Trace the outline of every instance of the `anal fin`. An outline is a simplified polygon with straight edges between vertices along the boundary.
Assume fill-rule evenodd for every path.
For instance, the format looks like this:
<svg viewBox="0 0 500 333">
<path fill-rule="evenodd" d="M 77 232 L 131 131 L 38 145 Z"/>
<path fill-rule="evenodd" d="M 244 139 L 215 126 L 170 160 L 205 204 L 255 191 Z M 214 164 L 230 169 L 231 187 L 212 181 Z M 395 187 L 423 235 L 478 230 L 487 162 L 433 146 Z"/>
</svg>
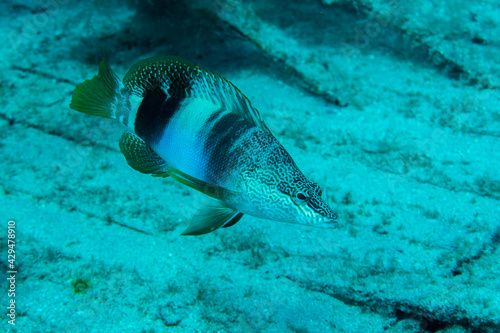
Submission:
<svg viewBox="0 0 500 333">
<path fill-rule="evenodd" d="M 200 235 L 209 233 L 221 227 L 231 226 L 240 220 L 243 214 L 235 209 L 224 206 L 222 203 L 218 202 L 217 203 L 204 206 L 196 213 L 187 229 L 181 235 Z"/>
</svg>

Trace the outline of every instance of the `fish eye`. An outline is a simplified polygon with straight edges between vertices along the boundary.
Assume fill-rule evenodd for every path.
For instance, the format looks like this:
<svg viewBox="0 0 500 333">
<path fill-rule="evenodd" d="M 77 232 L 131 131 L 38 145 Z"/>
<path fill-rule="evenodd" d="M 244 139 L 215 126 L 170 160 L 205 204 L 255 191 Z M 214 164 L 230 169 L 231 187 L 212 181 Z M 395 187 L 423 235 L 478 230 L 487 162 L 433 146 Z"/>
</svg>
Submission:
<svg viewBox="0 0 500 333">
<path fill-rule="evenodd" d="M 309 199 L 309 198 L 305 193 L 301 192 L 297 192 L 295 196 L 295 198 L 297 203 L 304 203 L 308 201 Z"/>
</svg>

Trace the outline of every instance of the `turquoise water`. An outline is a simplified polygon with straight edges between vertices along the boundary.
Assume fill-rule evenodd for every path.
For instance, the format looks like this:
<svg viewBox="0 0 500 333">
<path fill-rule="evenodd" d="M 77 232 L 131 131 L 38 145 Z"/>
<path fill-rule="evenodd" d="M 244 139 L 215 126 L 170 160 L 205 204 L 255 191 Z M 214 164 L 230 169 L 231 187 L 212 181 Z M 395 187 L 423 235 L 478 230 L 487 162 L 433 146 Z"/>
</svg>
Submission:
<svg viewBox="0 0 500 333">
<path fill-rule="evenodd" d="M 0 300 L 5 312 L 1 327 L 12 332 L 500 332 L 499 264 L 500 220 L 500 120 L 499 105 L 500 8 L 497 2 L 360 0 L 290 1 L 234 0 L 82 2 L 63 0 L 17 2 L 11 0 L 1 3 L 0 140 L 0 215 L 4 226 Z M 244 216 L 236 225 L 197 237 L 180 236 L 197 210 L 210 199 L 168 178 L 152 177 L 130 169 L 117 144 L 124 128 L 117 122 L 76 112 L 68 108 L 76 85 L 96 75 L 103 48 L 110 65 L 121 79 L 133 64 L 147 57 L 168 54 L 184 57 L 227 78 L 245 94 L 306 176 L 326 189 L 328 202 L 338 216 L 338 229 L 320 229 Z"/>
</svg>

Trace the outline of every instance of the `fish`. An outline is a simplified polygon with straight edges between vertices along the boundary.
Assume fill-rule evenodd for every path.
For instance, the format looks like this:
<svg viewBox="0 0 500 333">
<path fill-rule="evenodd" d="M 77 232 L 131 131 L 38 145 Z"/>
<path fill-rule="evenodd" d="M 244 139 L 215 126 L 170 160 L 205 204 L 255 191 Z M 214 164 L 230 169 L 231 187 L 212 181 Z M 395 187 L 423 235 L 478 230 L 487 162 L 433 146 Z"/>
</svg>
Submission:
<svg viewBox="0 0 500 333">
<path fill-rule="evenodd" d="M 338 228 L 337 217 L 328 204 L 324 192 L 318 184 L 308 180 L 300 170 L 289 154 L 273 135 L 247 97 L 232 83 L 218 74 L 200 67 L 188 60 L 173 55 L 157 56 L 142 60 L 132 66 L 121 81 L 112 70 L 103 54 L 97 75 L 76 86 L 69 108 L 83 113 L 117 120 L 127 128 L 119 140 L 119 147 L 130 167 L 142 173 L 158 177 L 168 177 L 214 199 L 196 212 L 187 228 L 181 235 L 200 235 L 209 233 L 217 229 L 234 226 L 245 214 L 260 218 L 330 229 Z"/>
</svg>

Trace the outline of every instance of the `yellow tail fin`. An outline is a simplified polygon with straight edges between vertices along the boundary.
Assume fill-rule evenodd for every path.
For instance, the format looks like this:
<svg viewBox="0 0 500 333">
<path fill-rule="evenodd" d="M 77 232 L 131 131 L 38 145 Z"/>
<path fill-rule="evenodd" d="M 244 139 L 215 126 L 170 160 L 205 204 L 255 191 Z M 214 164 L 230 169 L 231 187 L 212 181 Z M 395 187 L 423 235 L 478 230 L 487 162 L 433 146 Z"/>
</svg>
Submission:
<svg viewBox="0 0 500 333">
<path fill-rule="evenodd" d="M 70 106 L 73 109 L 77 111 L 93 115 L 108 118 L 116 118 L 116 108 L 118 104 L 121 84 L 118 78 L 107 63 L 105 56 L 100 64 L 98 74 L 90 80 L 87 80 L 80 84 L 75 88 Z"/>
</svg>

